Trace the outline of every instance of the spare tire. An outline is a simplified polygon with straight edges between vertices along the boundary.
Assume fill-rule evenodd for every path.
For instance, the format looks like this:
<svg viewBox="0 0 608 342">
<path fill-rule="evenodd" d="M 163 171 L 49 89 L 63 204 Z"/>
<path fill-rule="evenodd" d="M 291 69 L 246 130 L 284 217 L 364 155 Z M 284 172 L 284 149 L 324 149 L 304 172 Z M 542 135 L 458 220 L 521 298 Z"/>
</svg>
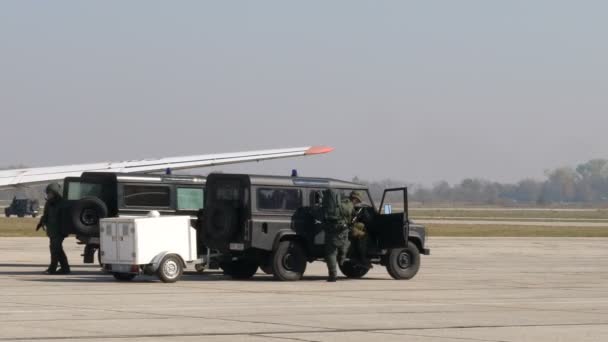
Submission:
<svg viewBox="0 0 608 342">
<path fill-rule="evenodd" d="M 239 228 L 238 210 L 235 208 L 227 205 L 211 208 L 209 211 L 204 229 L 207 242 L 211 247 L 221 248 L 231 240 L 236 234 Z"/>
<path fill-rule="evenodd" d="M 70 211 L 70 220 L 76 233 L 86 236 L 99 236 L 100 224 L 100 220 L 108 216 L 108 210 L 106 204 L 98 198 L 94 197 L 86 197 L 75 202 Z"/>
</svg>

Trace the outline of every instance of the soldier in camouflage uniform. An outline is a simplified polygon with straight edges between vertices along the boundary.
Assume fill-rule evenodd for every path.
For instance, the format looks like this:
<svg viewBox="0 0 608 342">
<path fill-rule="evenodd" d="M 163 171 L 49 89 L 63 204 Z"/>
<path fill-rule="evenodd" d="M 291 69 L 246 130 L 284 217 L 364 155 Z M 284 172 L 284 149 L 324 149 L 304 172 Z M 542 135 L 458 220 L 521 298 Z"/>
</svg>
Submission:
<svg viewBox="0 0 608 342">
<path fill-rule="evenodd" d="M 355 212 L 355 216 L 360 216 L 353 218 L 353 224 L 352 235 L 353 239 L 352 244 L 353 249 L 359 261 L 359 267 L 371 268 L 372 266 L 370 261 L 367 256 L 368 236 L 367 228 L 364 222 L 360 222 L 361 220 L 366 221 L 365 219 L 363 210 L 367 205 L 363 203 L 363 195 L 358 191 L 352 191 L 349 196 L 350 199 L 353 204 Z"/>
<path fill-rule="evenodd" d="M 50 248 L 51 260 L 49 268 L 44 272 L 48 274 L 70 274 L 70 267 L 65 253 L 62 244 L 66 236 L 64 234 L 61 228 L 61 215 L 63 204 L 63 199 L 61 193 L 61 185 L 54 183 L 46 187 L 47 202 L 44 209 L 44 213 L 37 226 L 36 231 L 43 228 L 50 240 Z M 60 270 L 56 270 L 59 263 L 61 266 Z"/>
<path fill-rule="evenodd" d="M 350 227 L 354 214 L 354 207 L 352 202 L 349 198 L 341 201 L 338 194 L 330 190 L 326 190 L 323 196 L 323 212 L 324 210 L 323 224 L 325 232 L 325 247 L 326 261 L 329 275 L 328 282 L 335 282 L 337 279 L 337 269 L 338 263 L 342 265 L 346 257 L 349 246 L 349 235 Z"/>
</svg>

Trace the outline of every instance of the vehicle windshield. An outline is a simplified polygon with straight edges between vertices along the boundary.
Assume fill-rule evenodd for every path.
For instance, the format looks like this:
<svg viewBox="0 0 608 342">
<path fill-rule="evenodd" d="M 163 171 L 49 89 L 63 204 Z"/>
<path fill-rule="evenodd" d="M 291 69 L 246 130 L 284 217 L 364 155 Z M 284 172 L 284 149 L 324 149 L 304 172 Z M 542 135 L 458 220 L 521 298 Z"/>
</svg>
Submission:
<svg viewBox="0 0 608 342">
<path fill-rule="evenodd" d="M 67 200 L 79 200 L 86 197 L 94 197 L 101 198 L 102 196 L 103 184 L 80 182 L 68 182 L 67 187 Z"/>
</svg>

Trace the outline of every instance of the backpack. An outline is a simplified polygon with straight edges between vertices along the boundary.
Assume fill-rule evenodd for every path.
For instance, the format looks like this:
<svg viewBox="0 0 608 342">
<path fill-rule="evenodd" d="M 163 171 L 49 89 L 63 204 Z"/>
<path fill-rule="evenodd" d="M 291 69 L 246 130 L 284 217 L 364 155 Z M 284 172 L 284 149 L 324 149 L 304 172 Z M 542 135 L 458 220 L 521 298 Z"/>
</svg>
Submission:
<svg viewBox="0 0 608 342">
<path fill-rule="evenodd" d="M 323 220 L 326 222 L 337 222 L 342 219 L 340 203 L 340 195 L 331 189 L 328 189 L 323 192 L 322 204 Z"/>
</svg>

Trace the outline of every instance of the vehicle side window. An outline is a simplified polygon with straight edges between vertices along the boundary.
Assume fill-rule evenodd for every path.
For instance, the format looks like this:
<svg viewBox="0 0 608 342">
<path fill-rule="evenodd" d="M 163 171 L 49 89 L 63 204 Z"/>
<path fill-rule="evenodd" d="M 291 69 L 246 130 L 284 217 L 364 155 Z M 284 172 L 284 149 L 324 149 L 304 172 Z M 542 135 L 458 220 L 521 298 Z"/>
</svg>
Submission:
<svg viewBox="0 0 608 342">
<path fill-rule="evenodd" d="M 170 207 L 170 188 L 166 186 L 133 185 L 124 185 L 124 203 L 126 206 L 137 207 Z"/>
<path fill-rule="evenodd" d="M 177 188 L 177 210 L 198 210 L 204 208 L 204 190 L 200 188 Z"/>
<path fill-rule="evenodd" d="M 267 188 L 261 188 L 257 190 L 257 205 L 259 210 L 295 210 L 302 206 L 302 192 L 298 189 Z"/>
</svg>

